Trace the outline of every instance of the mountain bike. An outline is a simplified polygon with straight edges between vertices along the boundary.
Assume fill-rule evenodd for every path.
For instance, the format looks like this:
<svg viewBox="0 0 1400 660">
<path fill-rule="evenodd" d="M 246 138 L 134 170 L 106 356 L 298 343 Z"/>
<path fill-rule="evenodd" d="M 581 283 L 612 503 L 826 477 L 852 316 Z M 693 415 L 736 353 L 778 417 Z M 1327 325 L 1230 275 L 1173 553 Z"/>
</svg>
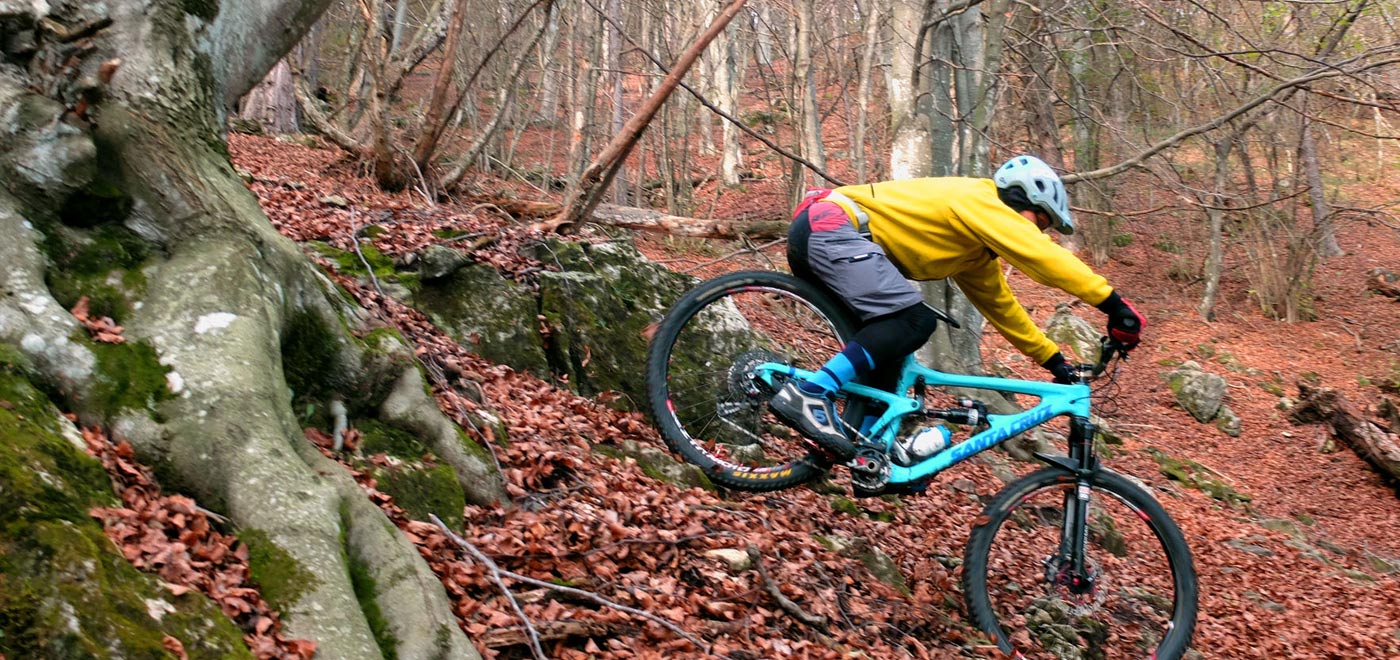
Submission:
<svg viewBox="0 0 1400 660">
<path fill-rule="evenodd" d="M 1014 657 L 1179 659 L 1189 647 L 1197 612 L 1197 582 L 1189 549 L 1178 526 L 1145 487 L 1101 465 L 1095 447 L 1096 426 L 1091 420 L 1092 382 L 1114 372 L 1107 367 L 1126 351 L 1106 339 L 1098 363 L 1081 365 L 1079 382 L 1065 384 L 947 373 L 928 368 L 910 356 L 903 366 L 893 393 L 858 382 L 847 383 L 837 395 L 844 426 L 859 450 L 845 465 L 857 495 L 916 491 L 940 472 L 1061 415 L 1068 418 L 1068 454 L 1034 454 L 1045 466 L 1009 483 L 993 497 L 973 525 L 962 565 L 961 585 L 968 614 L 1002 651 Z M 776 271 L 733 272 L 701 283 L 680 298 L 656 329 L 649 350 L 646 377 L 651 414 L 667 445 L 726 489 L 756 492 L 793 488 L 828 474 L 836 460 L 778 420 L 767 408 L 767 400 L 789 379 L 809 377 L 853 335 L 858 326 L 849 310 L 811 283 Z M 967 388 L 1035 397 L 1034 406 L 1016 414 L 989 414 L 985 403 L 965 398 L 943 408 L 928 404 L 950 388 Z M 959 439 L 937 453 L 919 458 L 902 450 L 902 433 L 921 422 L 959 426 Z"/>
</svg>

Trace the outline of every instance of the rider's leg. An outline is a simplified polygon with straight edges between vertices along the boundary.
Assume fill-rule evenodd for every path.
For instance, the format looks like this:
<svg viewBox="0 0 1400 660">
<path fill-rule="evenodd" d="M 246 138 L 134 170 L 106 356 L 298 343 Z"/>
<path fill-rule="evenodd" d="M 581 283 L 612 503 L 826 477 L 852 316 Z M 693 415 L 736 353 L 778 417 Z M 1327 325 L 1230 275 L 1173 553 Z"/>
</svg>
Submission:
<svg viewBox="0 0 1400 660">
<path fill-rule="evenodd" d="M 825 448 L 843 458 L 854 454 L 854 447 L 840 427 L 840 419 L 830 395 L 846 382 L 870 372 L 882 363 L 896 362 L 927 340 L 937 320 L 918 292 L 886 257 L 884 249 L 856 231 L 838 205 L 820 201 L 798 213 L 789 234 L 788 262 L 795 275 L 822 285 L 861 317 L 865 324 L 840 353 L 832 357 L 813 380 L 783 387 L 769 404 L 773 411 Z"/>
</svg>

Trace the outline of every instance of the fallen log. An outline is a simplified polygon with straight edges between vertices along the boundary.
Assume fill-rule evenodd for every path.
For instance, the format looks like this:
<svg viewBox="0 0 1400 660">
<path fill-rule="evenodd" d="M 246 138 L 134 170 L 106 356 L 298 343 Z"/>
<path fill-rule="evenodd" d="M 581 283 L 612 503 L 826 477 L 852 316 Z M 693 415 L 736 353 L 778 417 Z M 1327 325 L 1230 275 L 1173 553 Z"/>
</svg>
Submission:
<svg viewBox="0 0 1400 660">
<path fill-rule="evenodd" d="M 1369 290 L 1375 293 L 1400 300 L 1400 277 L 1382 268 L 1376 268 L 1369 272 L 1370 277 L 1368 281 L 1368 286 Z"/>
<path fill-rule="evenodd" d="M 785 217 L 733 220 L 707 219 L 670 215 L 656 210 L 600 204 L 590 214 L 587 222 L 633 230 L 697 238 L 736 240 L 745 237 L 758 240 L 767 240 L 786 237 L 789 219 Z M 493 200 L 493 204 L 519 220 L 551 218 L 557 215 L 562 207 L 557 203 L 523 200 Z M 549 234 L 560 228 L 548 220 L 534 222 L 531 228 Z"/>
<path fill-rule="evenodd" d="M 1334 435 L 1342 441 L 1394 483 L 1400 483 L 1400 440 L 1395 433 L 1387 433 L 1385 429 L 1369 420 L 1359 409 L 1336 390 L 1311 386 L 1304 383 L 1299 383 L 1300 400 L 1291 415 L 1293 421 L 1300 424 L 1317 423 L 1329 424 Z"/>
</svg>

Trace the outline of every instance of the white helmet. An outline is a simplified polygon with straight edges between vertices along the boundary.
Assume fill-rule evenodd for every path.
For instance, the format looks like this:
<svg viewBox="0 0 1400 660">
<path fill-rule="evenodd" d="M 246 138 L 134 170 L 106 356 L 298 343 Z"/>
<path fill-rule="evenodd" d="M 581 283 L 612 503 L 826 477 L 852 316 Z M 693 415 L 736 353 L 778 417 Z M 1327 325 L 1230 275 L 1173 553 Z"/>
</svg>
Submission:
<svg viewBox="0 0 1400 660">
<path fill-rule="evenodd" d="M 1053 169 L 1037 157 L 1028 155 L 1018 155 L 1009 160 L 998 169 L 994 176 L 995 185 L 999 188 L 1019 187 L 1023 190 L 1030 202 L 1044 209 L 1051 217 L 1057 230 L 1064 234 L 1073 234 L 1074 224 L 1070 212 L 1066 190 L 1063 183 Z"/>
</svg>

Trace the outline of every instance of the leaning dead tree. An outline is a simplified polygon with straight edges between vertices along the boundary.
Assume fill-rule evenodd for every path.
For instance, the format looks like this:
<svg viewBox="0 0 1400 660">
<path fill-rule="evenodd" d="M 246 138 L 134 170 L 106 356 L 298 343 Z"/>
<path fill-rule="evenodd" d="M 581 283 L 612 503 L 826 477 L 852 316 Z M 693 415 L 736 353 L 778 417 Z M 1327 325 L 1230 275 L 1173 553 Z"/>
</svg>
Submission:
<svg viewBox="0 0 1400 660">
<path fill-rule="evenodd" d="M 0 342 L 31 364 L 30 376 L 84 424 L 105 424 L 160 473 L 164 482 L 230 519 L 240 533 L 264 538 L 280 569 L 296 577 L 280 604 L 286 634 L 318 643 L 320 658 L 477 658 L 454 616 L 442 585 L 414 548 L 344 469 L 307 442 L 291 401 L 341 402 L 366 417 L 408 430 L 441 430 L 426 436 L 443 454 L 471 499 L 483 503 L 505 498 L 499 476 L 430 401 L 410 349 L 394 338 L 357 339 L 367 320 L 289 240 L 276 232 L 229 162 L 222 133 L 225 113 L 296 43 L 330 0 L 249 0 L 206 4 L 168 0 L 114 0 L 104 3 L 0 3 L 0 229 L 3 233 L 0 311 Z M 122 344 L 96 344 L 68 310 L 73 292 L 105 301 L 104 312 L 125 327 Z"/>
<path fill-rule="evenodd" d="M 742 7 L 746 0 L 734 0 L 686 50 L 647 101 L 603 150 L 589 165 L 571 187 L 563 207 L 555 217 L 538 228 L 550 232 L 573 225 L 589 215 L 606 194 L 620 168 L 650 122 L 702 52 L 724 29 Z"/>
</svg>

